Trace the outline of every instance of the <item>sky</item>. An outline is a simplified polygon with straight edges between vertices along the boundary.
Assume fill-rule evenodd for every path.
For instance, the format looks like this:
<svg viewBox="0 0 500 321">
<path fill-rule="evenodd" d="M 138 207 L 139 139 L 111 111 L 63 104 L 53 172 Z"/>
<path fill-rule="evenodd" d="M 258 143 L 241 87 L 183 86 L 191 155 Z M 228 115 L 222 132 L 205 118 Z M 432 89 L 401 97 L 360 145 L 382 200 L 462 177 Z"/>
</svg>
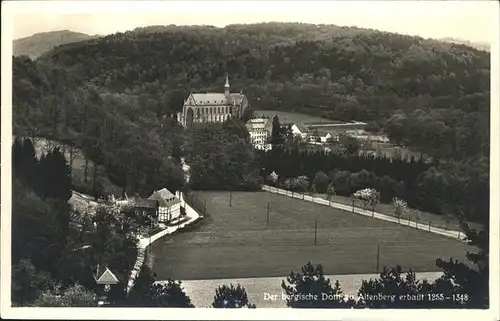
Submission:
<svg viewBox="0 0 500 321">
<path fill-rule="evenodd" d="M 5 7 L 12 11 L 11 30 L 13 39 L 30 36 L 34 33 L 66 29 L 93 35 L 97 34 L 102 35 L 130 30 L 142 26 L 175 24 L 180 25 L 211 25 L 221 27 L 229 24 L 277 21 L 286 22 L 301 22 L 319 24 L 333 24 L 343 26 L 355 26 L 431 38 L 451 37 L 470 41 L 491 43 L 497 33 L 498 6 L 496 2 L 487 0 L 465 1 L 330 1 L 164 1 L 160 2 L 110 1 L 95 2 L 91 1 L 14 1 L 2 2 L 2 15 Z"/>
</svg>

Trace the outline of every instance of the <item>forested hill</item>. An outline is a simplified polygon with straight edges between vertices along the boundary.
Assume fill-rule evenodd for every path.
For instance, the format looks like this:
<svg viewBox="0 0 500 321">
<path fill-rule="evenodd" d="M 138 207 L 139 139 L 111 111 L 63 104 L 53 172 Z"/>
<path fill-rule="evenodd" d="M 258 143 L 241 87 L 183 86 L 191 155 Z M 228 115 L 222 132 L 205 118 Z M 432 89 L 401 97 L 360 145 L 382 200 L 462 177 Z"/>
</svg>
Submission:
<svg viewBox="0 0 500 321">
<path fill-rule="evenodd" d="M 190 91 L 220 90 L 225 72 L 230 73 L 233 89 L 247 91 L 255 108 L 292 109 L 331 118 L 369 120 L 392 115 L 395 108 L 409 110 L 434 106 L 439 108 L 460 103 L 459 98 L 480 93 L 487 93 L 489 89 L 489 53 L 465 46 L 363 29 L 301 24 L 267 23 L 254 25 L 235 25 L 224 28 L 206 27 L 178 27 L 174 26 L 141 28 L 128 33 L 119 33 L 91 41 L 69 44 L 52 51 L 44 57 L 64 66 L 74 68 L 83 79 L 119 92 L 128 90 L 134 93 L 162 91 L 154 107 L 166 111 L 179 110 L 179 99 Z"/>
<path fill-rule="evenodd" d="M 393 142 L 419 150 L 438 159 L 459 160 L 468 168 L 487 168 L 489 149 L 490 54 L 467 46 L 358 28 L 290 23 L 265 23 L 250 25 L 233 25 L 222 28 L 202 26 L 154 26 L 85 41 L 63 45 L 48 52 L 35 61 L 20 57 L 14 58 L 13 81 L 14 129 L 20 134 L 38 134 L 59 139 L 79 140 L 79 144 L 100 147 L 90 151 L 105 159 L 96 161 L 116 168 L 115 182 L 127 185 L 132 180 L 150 189 L 149 180 L 157 180 L 154 170 L 147 174 L 150 178 L 141 180 L 127 176 L 137 159 L 148 157 L 154 160 L 178 153 L 183 140 L 181 130 L 166 116 L 180 110 L 184 99 L 190 91 L 222 91 L 225 73 L 229 72 L 232 91 L 243 91 L 248 94 L 253 108 L 297 111 L 338 120 L 374 121 L 384 128 Z M 112 163 L 117 159 L 130 159 L 127 170 Z M 162 160 L 162 165 L 176 175 L 178 181 L 177 167 Z M 144 153 L 144 146 L 148 146 L 148 153 Z M 145 175 L 138 169 L 136 175 Z"/>
<path fill-rule="evenodd" d="M 465 40 L 448 37 L 446 38 L 440 38 L 439 40 L 446 42 L 454 43 L 458 44 L 462 44 L 481 50 L 490 52 L 491 47 L 489 43 L 483 42 L 473 42 Z"/>
<path fill-rule="evenodd" d="M 59 30 L 61 31 L 56 31 L 37 33 L 31 36 L 14 40 L 13 43 L 13 56 L 19 56 L 26 55 L 33 59 L 37 58 L 44 53 L 62 44 L 82 41 L 95 38 L 98 36 L 92 36 L 82 33 L 65 30 Z"/>
<path fill-rule="evenodd" d="M 128 99 L 135 99 L 139 102 L 137 112 L 153 111 L 159 114 L 172 113 L 181 109 L 183 98 L 191 91 L 221 90 L 225 73 L 229 72 L 232 90 L 247 92 L 254 109 L 277 109 L 302 112 L 332 119 L 370 121 L 376 121 L 383 126 L 392 117 L 391 135 L 398 143 L 441 152 L 444 156 L 452 154 L 463 157 L 467 154 L 460 142 L 453 141 L 455 129 L 470 124 L 480 124 L 475 135 L 481 142 L 475 146 L 484 151 L 489 150 L 488 139 L 489 130 L 490 54 L 467 46 L 365 29 L 333 26 L 290 23 L 265 23 L 250 25 L 233 25 L 222 28 L 199 26 L 152 26 L 88 41 L 63 45 L 47 53 L 42 59 L 72 72 L 80 84 L 89 83 L 112 92 L 126 94 Z M 421 146 L 429 143 L 429 137 L 439 137 L 434 146 Z M 411 126 L 405 126 L 404 119 L 411 119 Z M 442 149 L 443 142 L 453 150 Z"/>
</svg>

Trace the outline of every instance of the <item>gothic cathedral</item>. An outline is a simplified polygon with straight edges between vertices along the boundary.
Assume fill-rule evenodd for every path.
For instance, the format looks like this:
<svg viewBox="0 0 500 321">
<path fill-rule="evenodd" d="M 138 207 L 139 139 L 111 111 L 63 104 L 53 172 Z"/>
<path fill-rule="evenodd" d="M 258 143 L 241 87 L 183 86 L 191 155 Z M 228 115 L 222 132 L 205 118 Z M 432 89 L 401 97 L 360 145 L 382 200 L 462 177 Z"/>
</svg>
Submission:
<svg viewBox="0 0 500 321">
<path fill-rule="evenodd" d="M 191 93 L 184 102 L 183 108 L 181 113 L 178 113 L 178 119 L 184 128 L 191 128 L 194 123 L 218 123 L 223 122 L 230 118 L 241 118 L 245 109 L 247 108 L 249 104 L 246 95 L 241 92 L 239 93 L 230 93 L 230 88 L 228 76 L 226 76 L 226 82 L 224 88 L 224 93 Z"/>
</svg>

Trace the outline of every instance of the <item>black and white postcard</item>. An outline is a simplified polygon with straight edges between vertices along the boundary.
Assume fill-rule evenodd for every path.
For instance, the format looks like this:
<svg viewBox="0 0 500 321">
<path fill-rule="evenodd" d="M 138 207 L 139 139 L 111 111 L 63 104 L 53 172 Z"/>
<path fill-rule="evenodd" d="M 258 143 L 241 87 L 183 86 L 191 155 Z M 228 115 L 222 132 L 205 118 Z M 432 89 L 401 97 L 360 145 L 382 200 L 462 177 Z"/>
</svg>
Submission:
<svg viewBox="0 0 500 321">
<path fill-rule="evenodd" d="M 2 3 L 1 318 L 26 319 L 183 319 L 206 320 L 248 319 L 341 320 L 499 320 L 498 164 L 499 120 L 499 4 L 495 1 L 8 1 Z"/>
</svg>

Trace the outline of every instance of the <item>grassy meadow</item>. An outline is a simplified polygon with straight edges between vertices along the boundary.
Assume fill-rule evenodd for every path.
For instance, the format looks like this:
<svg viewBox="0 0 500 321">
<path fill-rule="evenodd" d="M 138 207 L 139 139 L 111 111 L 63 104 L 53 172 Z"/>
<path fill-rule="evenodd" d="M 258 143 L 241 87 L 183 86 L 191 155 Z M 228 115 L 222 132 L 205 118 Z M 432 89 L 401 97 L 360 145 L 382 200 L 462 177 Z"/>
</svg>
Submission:
<svg viewBox="0 0 500 321">
<path fill-rule="evenodd" d="M 467 246 L 459 241 L 401 225 L 371 218 L 313 203 L 266 192 L 233 192 L 230 206 L 230 192 L 195 192 L 199 203 L 206 204 L 205 220 L 197 230 L 164 238 L 151 246 L 154 257 L 153 269 L 160 279 L 199 280 L 208 279 L 274 277 L 287 275 L 309 261 L 324 264 L 326 274 L 332 275 L 377 273 L 377 248 L 380 247 L 379 270 L 384 266 L 402 265 L 404 270 L 411 269 L 418 272 L 440 271 L 435 265 L 436 258 L 464 260 Z M 267 224 L 267 207 L 269 203 L 269 221 Z M 317 226 L 315 246 L 315 221 Z"/>
</svg>

